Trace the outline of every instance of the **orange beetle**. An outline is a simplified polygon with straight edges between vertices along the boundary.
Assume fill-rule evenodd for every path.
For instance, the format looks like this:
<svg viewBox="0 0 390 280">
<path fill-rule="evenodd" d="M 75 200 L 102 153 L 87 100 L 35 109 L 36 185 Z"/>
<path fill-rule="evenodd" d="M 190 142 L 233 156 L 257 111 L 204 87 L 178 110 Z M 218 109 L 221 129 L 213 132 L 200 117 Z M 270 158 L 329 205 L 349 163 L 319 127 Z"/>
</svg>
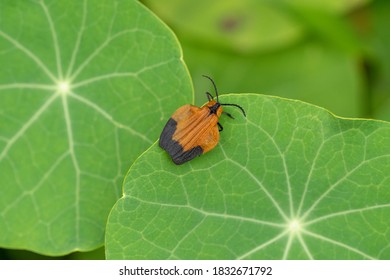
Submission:
<svg viewBox="0 0 390 280">
<path fill-rule="evenodd" d="M 227 104 L 219 102 L 217 89 L 213 80 L 207 76 L 203 76 L 210 80 L 213 84 L 216 96 L 216 101 L 209 92 L 206 92 L 209 102 L 200 108 L 189 104 L 183 106 L 176 110 L 165 126 L 160 136 L 159 143 L 160 147 L 167 151 L 175 164 L 179 165 L 191 160 L 196 157 L 211 150 L 218 144 L 219 138 L 219 132 L 223 130 L 222 125 L 218 122 L 222 112 L 234 120 L 232 115 L 222 110 L 222 106 L 234 106 L 240 109 L 245 117 L 246 115 L 244 109 L 240 106 L 236 104 Z"/>
</svg>

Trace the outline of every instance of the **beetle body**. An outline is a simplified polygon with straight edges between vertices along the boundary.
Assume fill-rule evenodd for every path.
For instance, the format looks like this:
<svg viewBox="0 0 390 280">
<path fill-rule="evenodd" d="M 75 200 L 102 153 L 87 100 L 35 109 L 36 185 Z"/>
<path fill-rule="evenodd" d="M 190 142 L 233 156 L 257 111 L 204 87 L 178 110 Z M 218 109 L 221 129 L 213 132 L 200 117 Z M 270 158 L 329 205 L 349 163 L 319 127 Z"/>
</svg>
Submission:
<svg viewBox="0 0 390 280">
<path fill-rule="evenodd" d="M 223 130 L 223 126 L 219 123 L 219 119 L 223 112 L 222 105 L 240 107 L 245 117 L 245 112 L 239 105 L 233 104 L 223 104 L 218 102 L 218 94 L 213 80 L 206 76 L 212 81 L 216 92 L 217 100 L 214 100 L 210 93 L 206 93 L 209 100 L 205 105 L 200 108 L 189 104 L 183 106 L 176 110 L 165 126 L 161 134 L 159 142 L 160 147 L 167 151 L 175 164 L 180 165 L 196 157 L 213 149 L 218 144 L 220 135 L 219 132 Z M 230 117 L 233 118 L 229 113 L 225 113 Z"/>
</svg>

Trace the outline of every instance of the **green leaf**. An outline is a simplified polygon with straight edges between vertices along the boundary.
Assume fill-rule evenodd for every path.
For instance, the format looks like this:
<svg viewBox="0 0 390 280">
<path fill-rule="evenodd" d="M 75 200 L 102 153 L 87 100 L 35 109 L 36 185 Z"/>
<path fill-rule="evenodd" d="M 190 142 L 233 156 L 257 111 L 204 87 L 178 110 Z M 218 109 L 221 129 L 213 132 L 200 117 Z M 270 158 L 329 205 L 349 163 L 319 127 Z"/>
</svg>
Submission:
<svg viewBox="0 0 390 280">
<path fill-rule="evenodd" d="M 333 1 L 254 1 L 250 0 L 236 1 L 183 1 L 171 0 L 165 1 L 147 0 L 146 3 L 171 26 L 178 35 L 185 54 L 186 63 L 192 75 L 195 88 L 205 88 L 208 84 L 201 74 L 208 74 L 215 79 L 220 90 L 226 89 L 230 92 L 257 92 L 300 100 L 324 107 L 341 116 L 352 117 L 369 116 L 369 103 L 364 99 L 365 85 L 361 68 L 361 45 L 350 28 L 350 23 L 330 6 L 338 5 L 350 9 L 365 1 L 342 1 L 338 4 Z M 205 99 L 203 90 L 196 94 L 196 104 L 201 105 Z"/>
<path fill-rule="evenodd" d="M 157 138 L 165 120 L 177 106 L 190 101 L 192 89 L 177 40 L 167 27 L 136 1 L 53 1 L 8 1 L 0 1 L 0 115 L 0 245 L 4 247 L 26 249 L 50 255 L 64 254 L 76 250 L 85 251 L 101 246 L 103 242 L 105 225 L 109 211 L 119 196 L 124 173 L 133 160 Z"/>
<path fill-rule="evenodd" d="M 155 0 L 146 0 L 145 3 L 151 7 L 163 19 L 174 27 L 176 32 L 184 39 L 188 39 L 192 42 L 198 42 L 196 45 L 202 44 L 208 47 L 215 46 L 244 53 L 248 53 L 259 51 L 271 50 L 297 41 L 302 35 L 302 29 L 301 25 L 295 22 L 285 10 L 279 8 L 279 4 L 272 1 L 255 1 L 251 0 L 231 1 L 223 1 L 189 0 L 185 1 L 175 0 L 167 0 L 163 1 Z"/>
<path fill-rule="evenodd" d="M 252 94 L 220 96 L 221 102 L 239 104 L 247 111 L 247 119 L 231 108 L 226 109 L 235 116 L 235 121 L 222 116 L 221 121 L 224 126 L 219 145 L 213 150 L 181 166 L 174 165 L 168 155 L 156 144 L 141 156 L 130 169 L 124 183 L 124 195 L 115 205 L 109 217 L 106 236 L 106 257 L 110 259 L 374 259 L 390 259 L 390 253 L 390 140 L 390 124 L 381 121 L 338 118 L 321 108 L 301 102 Z"/>
<path fill-rule="evenodd" d="M 390 45 L 390 23 L 387 16 L 390 14 L 390 1 L 374 1 L 371 7 L 372 28 L 371 32 L 366 32 L 365 40 L 369 43 L 371 63 L 373 75 L 369 77 L 372 84 L 370 94 L 373 100 L 372 104 L 375 118 L 378 118 L 390 121 L 390 97 L 389 93 L 390 89 L 390 55 L 389 51 Z"/>
<path fill-rule="evenodd" d="M 315 1 L 307 0 L 298 0 L 292 1 L 284 0 L 287 4 L 296 6 L 298 7 L 314 9 L 320 10 L 333 13 L 344 13 L 358 8 L 366 4 L 371 2 L 371 0 L 346 0 L 342 1 L 336 0 L 319 0 Z"/>
<path fill-rule="evenodd" d="M 268 54 L 250 56 L 246 57 L 234 56 L 211 50 L 199 49 L 189 45 L 183 44 L 183 48 L 186 55 L 186 62 L 193 76 L 195 88 L 204 88 L 209 85 L 201 75 L 208 72 L 215 80 L 221 92 L 225 89 L 231 92 L 257 92 L 305 101 L 329 109 L 339 115 L 343 116 L 354 117 L 363 115 L 362 108 L 368 105 L 363 102 L 363 91 L 361 71 L 356 67 L 357 63 L 356 59 L 316 43 L 304 43 L 287 50 Z M 202 104 L 205 100 L 204 93 L 196 95 L 197 104 Z"/>
<path fill-rule="evenodd" d="M 339 49 L 346 53 L 359 57 L 362 53 L 363 45 L 358 38 L 356 32 L 354 32 L 352 25 L 342 17 L 325 11 L 317 7 L 315 8 L 298 7 L 292 8 L 293 4 L 291 7 L 291 11 L 295 16 L 296 20 L 302 23 L 308 33 L 312 36 L 317 37 L 322 40 L 324 45 L 330 45 Z"/>
</svg>

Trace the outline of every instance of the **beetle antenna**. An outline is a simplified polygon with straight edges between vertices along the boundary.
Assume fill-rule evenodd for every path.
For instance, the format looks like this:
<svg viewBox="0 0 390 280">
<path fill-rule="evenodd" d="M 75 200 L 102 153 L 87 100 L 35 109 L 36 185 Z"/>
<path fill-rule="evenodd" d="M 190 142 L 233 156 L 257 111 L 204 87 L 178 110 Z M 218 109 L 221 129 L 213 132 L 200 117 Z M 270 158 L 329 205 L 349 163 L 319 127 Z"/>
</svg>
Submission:
<svg viewBox="0 0 390 280">
<path fill-rule="evenodd" d="M 242 112 L 245 117 L 246 117 L 246 114 L 243 108 L 240 106 L 236 104 L 231 104 L 227 103 L 229 104 L 224 103 L 220 103 L 221 105 L 226 106 L 233 106 L 239 108 Z"/>
<path fill-rule="evenodd" d="M 215 83 L 213 79 L 210 77 L 205 75 L 201 75 L 204 77 L 208 79 L 212 82 L 215 92 L 217 101 L 219 104 L 218 93 L 217 88 Z"/>
</svg>

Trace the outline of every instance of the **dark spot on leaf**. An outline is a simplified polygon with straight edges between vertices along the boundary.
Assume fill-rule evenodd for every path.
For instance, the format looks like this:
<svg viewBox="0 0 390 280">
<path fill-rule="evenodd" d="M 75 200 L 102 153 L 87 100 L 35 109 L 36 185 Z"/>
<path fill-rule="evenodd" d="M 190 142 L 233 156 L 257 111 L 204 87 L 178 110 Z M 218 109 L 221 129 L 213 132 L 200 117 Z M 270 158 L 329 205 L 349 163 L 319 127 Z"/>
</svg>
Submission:
<svg viewBox="0 0 390 280">
<path fill-rule="evenodd" d="M 244 20 L 244 17 L 242 16 L 232 15 L 228 15 L 221 19 L 218 24 L 219 24 L 219 28 L 222 32 L 231 33 L 229 32 L 234 32 L 240 28 L 243 24 Z"/>
</svg>

